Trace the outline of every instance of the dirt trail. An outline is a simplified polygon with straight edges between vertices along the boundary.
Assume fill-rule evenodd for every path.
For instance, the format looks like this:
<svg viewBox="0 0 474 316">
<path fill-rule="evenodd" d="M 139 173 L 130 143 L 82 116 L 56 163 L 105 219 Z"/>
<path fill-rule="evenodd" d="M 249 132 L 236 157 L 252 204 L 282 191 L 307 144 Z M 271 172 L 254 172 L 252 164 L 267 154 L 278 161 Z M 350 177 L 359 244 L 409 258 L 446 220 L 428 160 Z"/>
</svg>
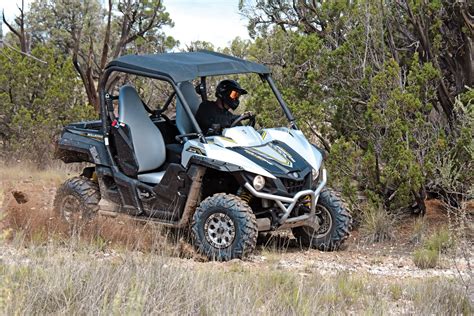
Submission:
<svg viewBox="0 0 474 316">
<path fill-rule="evenodd" d="M 171 246 L 168 238 L 161 236 L 157 238 L 156 230 L 149 227 L 120 220 L 99 220 L 88 233 L 92 235 L 99 234 L 104 244 L 102 250 L 93 255 L 97 258 L 104 259 L 120 256 L 114 245 L 127 246 L 142 252 L 155 251 L 174 256 L 172 260 L 183 265 L 198 268 L 202 265 L 212 265 L 219 269 L 234 269 L 236 265 L 247 269 L 275 269 L 303 274 L 317 272 L 323 274 L 334 274 L 341 271 L 366 273 L 396 278 L 413 277 L 419 278 L 438 276 L 459 277 L 469 282 L 472 269 L 468 266 L 473 254 L 472 240 L 468 249 L 444 256 L 438 268 L 421 270 L 414 265 L 410 255 L 417 245 L 413 241 L 413 232 L 414 218 L 408 218 L 396 229 L 396 241 L 369 245 L 363 243 L 356 230 L 346 243 L 346 250 L 335 252 L 325 252 L 309 249 L 300 249 L 292 238 L 284 233 L 270 238 L 258 246 L 256 253 L 245 261 L 235 260 L 225 263 L 205 262 L 192 251 L 191 247 L 181 240 Z M 52 203 L 56 189 L 55 184 L 44 180 L 29 180 L 18 183 L 0 183 L 1 194 L 0 203 L 6 216 L 0 223 L 0 229 L 24 230 L 26 238 L 48 240 L 49 234 L 53 233 L 64 238 L 68 238 L 68 231 L 52 211 Z M 429 232 L 446 224 L 447 218 L 439 203 L 434 201 L 428 203 L 428 211 L 425 219 Z M 21 251 L 7 245 L 0 248 L 0 261 L 4 262 L 22 260 Z"/>
</svg>

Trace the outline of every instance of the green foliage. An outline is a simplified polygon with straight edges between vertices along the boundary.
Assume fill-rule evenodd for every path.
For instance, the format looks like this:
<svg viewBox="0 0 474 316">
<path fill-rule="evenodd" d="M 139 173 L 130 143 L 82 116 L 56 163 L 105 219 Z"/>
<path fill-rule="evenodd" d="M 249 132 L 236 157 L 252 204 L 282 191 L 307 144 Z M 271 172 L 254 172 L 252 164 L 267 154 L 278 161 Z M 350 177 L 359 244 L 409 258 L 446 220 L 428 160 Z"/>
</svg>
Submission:
<svg viewBox="0 0 474 316">
<path fill-rule="evenodd" d="M 349 203 L 350 209 L 355 210 L 360 207 L 358 199 L 358 184 L 357 180 L 362 177 L 360 165 L 362 162 L 362 158 L 363 152 L 354 141 L 347 140 L 343 137 L 335 140 L 331 147 L 331 158 L 326 161 L 325 165 L 330 171 L 330 177 L 329 179 L 331 187 L 340 191 Z M 357 218 L 359 214 L 353 214 Z"/>
<path fill-rule="evenodd" d="M 416 250 L 415 250 L 413 254 L 413 261 L 417 267 L 422 268 L 420 269 L 434 268 L 437 266 L 439 258 L 439 253 L 436 251 L 431 249 L 421 248 Z"/>
<path fill-rule="evenodd" d="M 454 241 L 451 236 L 447 228 L 442 228 L 438 230 L 424 242 L 423 246 L 414 251 L 413 256 L 413 260 L 416 266 L 423 269 L 428 268 L 435 268 L 438 264 L 440 254 L 446 252 L 454 246 Z"/>
<path fill-rule="evenodd" d="M 271 65 L 275 79 L 279 82 L 284 97 L 298 121 L 300 128 L 315 142 L 325 139 L 324 146 L 331 144 L 330 158 L 327 163 L 333 184 L 340 189 L 349 200 L 355 202 L 357 191 L 369 191 L 379 197 L 384 208 L 392 210 L 402 209 L 413 202 L 413 193 L 423 189 L 427 175 L 431 174 L 431 166 L 425 157 L 437 140 L 437 134 L 432 134 L 433 126 L 428 118 L 433 108 L 431 101 L 435 94 L 434 80 L 440 75 L 430 63 L 418 64 L 418 54 L 413 55 L 410 71 L 407 78 L 395 59 L 388 59 L 379 69 L 363 65 L 364 44 L 361 40 L 363 29 L 355 28 L 350 30 L 347 41 L 336 48 L 329 47 L 316 33 L 306 34 L 290 31 L 272 30 L 266 37 L 258 38 L 248 49 L 248 58 Z M 256 81 L 244 82 L 252 93 L 248 102 L 253 105 L 261 126 L 285 125 L 285 119 L 272 99 L 268 97 L 270 91 Z"/>
<path fill-rule="evenodd" d="M 73 121 L 89 119 L 95 116 L 93 108 L 83 104 L 84 97 L 80 88 L 80 82 L 76 75 L 70 60 L 64 57 L 51 47 L 38 45 L 33 49 L 32 54 L 48 63 L 44 64 L 3 47 L 0 57 L 0 67 L 4 70 L 0 76 L 0 133 L 4 153 L 11 159 L 25 159 L 41 165 L 47 164 L 52 157 L 52 153 L 54 149 L 54 140 L 63 125 Z"/>
<path fill-rule="evenodd" d="M 27 21 L 30 26 L 29 31 L 36 42 L 43 43 L 54 46 L 66 56 L 71 56 L 75 68 L 82 82 L 89 103 L 98 110 L 99 106 L 98 85 L 99 79 L 109 61 L 125 54 L 162 53 L 174 47 L 179 43 L 171 37 L 164 34 L 162 30 L 164 26 L 174 26 L 171 19 L 161 0 L 133 1 L 124 0 L 107 2 L 95 0 L 74 1 L 62 0 L 56 0 L 40 1 L 36 0 L 31 3 Z"/>
<path fill-rule="evenodd" d="M 236 37 L 231 43 L 229 47 L 226 47 L 222 49 L 222 53 L 232 55 L 240 58 L 244 58 L 248 56 L 248 50 L 252 43 L 248 40 L 244 40 L 239 37 Z"/>
<path fill-rule="evenodd" d="M 435 251 L 439 253 L 445 253 L 448 249 L 453 247 L 454 245 L 454 241 L 450 235 L 450 234 L 447 228 L 442 228 L 438 230 L 432 235 L 432 236 L 425 241 L 424 248 L 427 249 Z"/>
<path fill-rule="evenodd" d="M 213 44 L 211 43 L 210 42 L 197 40 L 198 41 L 192 41 L 187 47 L 186 51 L 192 52 L 202 50 L 214 51 L 215 49 Z"/>
<path fill-rule="evenodd" d="M 458 96 L 455 101 L 454 111 L 458 119 L 458 123 L 454 132 L 447 135 L 440 135 L 438 142 L 436 146 L 437 151 L 432 154 L 432 161 L 433 161 L 431 186 L 435 191 L 439 191 L 442 196 L 447 196 L 447 192 L 453 192 L 463 200 L 474 199 L 474 171 L 474 137 L 474 107 L 472 106 L 474 102 L 474 89 L 469 88 L 465 93 Z M 452 198 L 445 202 L 452 203 Z"/>
<path fill-rule="evenodd" d="M 409 204 L 412 199 L 411 193 L 420 191 L 425 181 L 423 170 L 423 160 L 418 157 L 435 143 L 436 139 L 429 135 L 429 123 L 426 117 L 419 113 L 429 113 L 429 105 L 421 101 L 418 95 L 423 91 L 425 96 L 429 91 L 433 93 L 429 84 L 437 75 L 429 63 L 419 67 L 414 66 L 408 78 L 409 85 L 403 86 L 401 82 L 401 71 L 397 63 L 392 59 L 385 63 L 384 68 L 374 76 L 371 83 L 372 87 L 371 94 L 364 117 L 364 123 L 365 129 L 358 133 L 358 141 L 368 145 L 364 161 L 365 175 L 369 175 L 366 188 L 389 200 L 384 202 L 388 207 L 395 210 Z M 423 135 L 423 139 L 416 138 Z"/>
<path fill-rule="evenodd" d="M 351 2 L 338 1 L 289 5 L 285 2 L 274 3 L 262 0 L 251 6 L 242 5 L 241 11 L 250 18 L 249 28 L 256 41 L 243 49 L 229 50 L 244 57 L 267 64 L 297 120 L 298 125 L 313 142 L 319 143 L 331 152 L 325 166 L 329 169 L 331 184 L 340 190 L 356 209 L 362 209 L 358 196 L 363 195 L 375 202 L 369 207 L 381 208 L 391 213 L 407 210 L 416 202 L 421 208 L 427 191 L 439 192 L 444 196 L 465 196 L 474 185 L 473 172 L 473 153 L 472 96 L 472 90 L 466 91 L 465 95 L 457 97 L 453 109 L 455 120 L 449 123 L 449 104 L 439 98 L 440 80 L 447 84 L 460 73 L 446 75 L 447 67 L 439 67 L 443 61 L 437 57 L 444 55 L 453 47 L 446 44 L 460 34 L 445 14 L 453 8 L 442 1 L 406 3 L 406 10 L 412 10 L 414 18 L 400 13 L 400 6 L 379 2 Z M 264 88 L 256 85 L 256 81 L 246 83 L 251 93 L 249 104 L 254 105 L 262 126 L 286 124 L 283 117 L 276 117 L 275 105 L 264 97 Z M 412 47 L 420 21 L 430 21 L 426 33 L 429 39 L 420 39 L 420 46 L 426 41 L 433 43 L 431 47 Z M 406 36 L 411 41 L 402 42 Z M 465 79 L 458 77 L 458 83 Z"/>
<path fill-rule="evenodd" d="M 92 53 L 98 62 L 101 58 L 101 50 L 104 44 L 108 9 L 107 2 L 92 0 L 77 1 L 57 0 L 39 1 L 32 1 L 28 18 L 32 31 L 36 38 L 54 45 L 66 54 L 70 54 L 75 45 L 79 45 L 79 49 L 87 56 Z M 163 26 L 175 26 L 169 14 L 165 9 L 161 0 L 147 0 L 145 1 L 112 1 L 111 30 L 110 34 L 111 40 L 107 44 L 110 50 L 108 55 L 109 59 L 113 56 L 117 57 L 121 55 L 122 50 L 129 53 L 163 52 L 176 46 L 177 42 L 171 36 L 166 36 L 162 30 Z M 104 69 L 93 69 L 98 72 Z M 123 34 L 127 38 L 120 38 Z"/>
<path fill-rule="evenodd" d="M 355 209 L 373 208 L 374 213 L 383 210 L 392 213 L 409 209 L 415 201 L 422 204 L 428 190 L 455 201 L 472 198 L 474 183 L 474 111 L 472 105 L 474 94 L 466 78 L 472 78 L 472 67 L 464 66 L 469 45 L 463 42 L 469 35 L 462 15 L 466 7 L 456 8 L 444 1 L 408 1 L 402 6 L 389 2 L 364 1 L 360 2 L 334 1 L 289 3 L 259 0 L 250 6 L 239 0 L 239 9 L 250 18 L 249 29 L 254 41 L 237 38 L 223 52 L 268 65 L 277 84 L 297 120 L 298 125 L 311 141 L 331 152 L 326 165 L 329 171 L 331 184 L 342 192 Z M 46 66 L 3 47 L 0 56 L 0 138 L 4 153 L 15 159 L 31 159 L 39 163 L 50 158 L 54 138 L 62 124 L 92 117 L 91 107 L 83 105 L 85 99 L 84 88 L 91 103 L 95 100 L 97 79 L 103 70 L 98 62 L 126 53 L 162 52 L 175 46 L 178 42 L 162 33 L 162 26 L 174 24 L 160 1 L 112 2 L 110 41 L 105 45 L 107 10 L 99 0 L 76 1 L 33 1 L 28 17 L 29 30 L 33 36 L 33 54 L 49 62 Z M 271 91 L 256 75 L 240 80 L 249 92 L 241 107 L 256 112 L 260 127 L 284 126 L 288 124 Z M 83 88 L 68 57 L 76 47 L 79 66 L 92 74 Z M 149 92 L 151 100 L 159 99 L 157 86 L 142 84 L 141 90 Z M 195 41 L 187 49 L 215 49 L 212 43 Z M 130 22 L 125 39 L 120 38 L 124 21 Z M 444 84 L 448 95 L 442 99 Z M 126 18 L 134 15 L 133 21 Z"/>
</svg>

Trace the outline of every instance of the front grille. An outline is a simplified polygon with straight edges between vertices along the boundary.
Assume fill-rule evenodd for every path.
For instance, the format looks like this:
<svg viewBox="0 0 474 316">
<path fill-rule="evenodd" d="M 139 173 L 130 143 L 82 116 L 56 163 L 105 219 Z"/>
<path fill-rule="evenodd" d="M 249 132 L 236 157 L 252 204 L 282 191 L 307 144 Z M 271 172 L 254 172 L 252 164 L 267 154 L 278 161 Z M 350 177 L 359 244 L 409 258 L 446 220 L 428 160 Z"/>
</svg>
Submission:
<svg viewBox="0 0 474 316">
<path fill-rule="evenodd" d="M 293 194 L 306 189 L 308 188 L 307 182 L 308 184 L 308 176 L 306 176 L 305 179 L 301 180 L 297 180 L 285 178 L 282 178 L 281 180 L 286 189 L 288 193 Z"/>
</svg>

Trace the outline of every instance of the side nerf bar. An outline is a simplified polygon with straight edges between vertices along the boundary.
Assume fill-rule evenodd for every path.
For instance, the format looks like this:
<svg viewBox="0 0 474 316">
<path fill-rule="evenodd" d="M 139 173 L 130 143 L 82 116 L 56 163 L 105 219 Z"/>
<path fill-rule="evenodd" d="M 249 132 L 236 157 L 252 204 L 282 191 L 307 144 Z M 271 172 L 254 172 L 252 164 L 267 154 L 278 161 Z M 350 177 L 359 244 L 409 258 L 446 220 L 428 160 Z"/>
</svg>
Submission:
<svg viewBox="0 0 474 316">
<path fill-rule="evenodd" d="M 251 194 L 259 198 L 271 200 L 275 201 L 280 208 L 283 212 L 283 216 L 280 218 L 279 222 L 281 225 L 285 223 L 294 207 L 301 197 L 309 195 L 311 198 L 311 203 L 310 214 L 304 217 L 307 218 L 312 218 L 315 213 L 315 208 L 321 191 L 324 187 L 326 185 L 327 179 L 326 169 L 322 169 L 322 180 L 315 191 L 310 189 L 301 191 L 295 194 L 293 198 L 276 195 L 260 192 L 254 189 L 250 183 L 246 182 L 244 186 Z M 290 204 L 286 206 L 282 203 Z"/>
</svg>

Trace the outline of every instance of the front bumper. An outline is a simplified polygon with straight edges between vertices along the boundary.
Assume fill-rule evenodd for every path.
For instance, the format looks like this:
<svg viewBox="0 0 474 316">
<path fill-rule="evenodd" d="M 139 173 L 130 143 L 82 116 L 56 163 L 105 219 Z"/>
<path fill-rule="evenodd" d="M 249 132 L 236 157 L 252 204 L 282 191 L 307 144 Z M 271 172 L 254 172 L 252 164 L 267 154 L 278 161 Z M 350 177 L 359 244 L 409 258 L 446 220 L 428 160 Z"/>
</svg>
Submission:
<svg viewBox="0 0 474 316">
<path fill-rule="evenodd" d="M 327 179 L 326 169 L 322 169 L 321 177 L 322 179 L 315 191 L 310 189 L 297 192 L 293 197 L 289 197 L 265 193 L 255 190 L 251 184 L 247 182 L 244 185 L 247 190 L 254 196 L 260 198 L 274 201 L 282 211 L 284 213 L 279 220 L 280 228 L 287 228 L 300 226 L 306 222 L 314 223 L 316 205 L 321 191 L 324 187 L 326 185 Z M 305 214 L 295 217 L 289 218 L 290 214 L 302 196 L 308 196 L 308 194 L 311 198 L 310 214 Z"/>
</svg>

